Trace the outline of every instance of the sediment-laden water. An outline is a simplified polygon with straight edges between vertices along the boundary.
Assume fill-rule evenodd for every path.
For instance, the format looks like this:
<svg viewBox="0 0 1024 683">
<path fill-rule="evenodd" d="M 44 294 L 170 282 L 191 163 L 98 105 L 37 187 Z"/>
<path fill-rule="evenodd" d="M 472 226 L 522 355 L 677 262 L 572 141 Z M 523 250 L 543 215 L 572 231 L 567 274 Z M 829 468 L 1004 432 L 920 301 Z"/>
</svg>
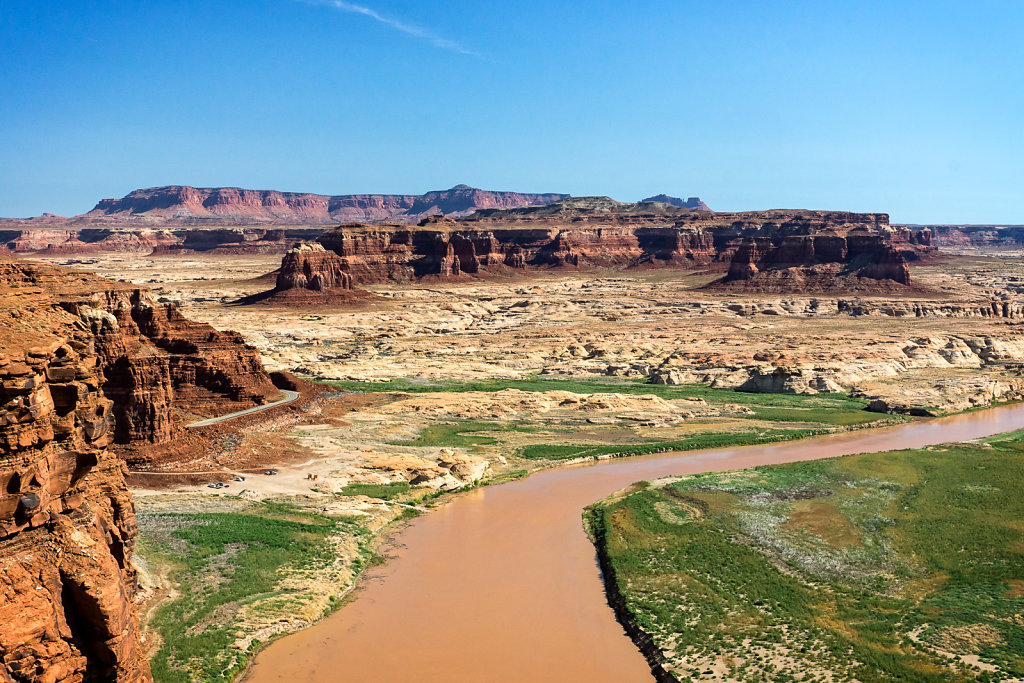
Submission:
<svg viewBox="0 0 1024 683">
<path fill-rule="evenodd" d="M 401 546 L 386 566 L 372 570 L 354 601 L 314 627 L 273 643 L 257 657 L 246 683 L 323 681 L 477 683 L 623 683 L 652 681 L 647 663 L 625 634 L 606 601 L 594 551 L 582 528 L 581 513 L 585 506 L 633 482 L 667 475 L 725 470 L 859 453 L 919 447 L 944 442 L 967 440 L 1024 427 L 1024 405 L 1014 405 L 883 429 L 856 431 L 791 443 L 638 457 L 545 471 L 523 480 L 465 493 L 448 505 L 413 522 L 397 539 Z"/>
</svg>

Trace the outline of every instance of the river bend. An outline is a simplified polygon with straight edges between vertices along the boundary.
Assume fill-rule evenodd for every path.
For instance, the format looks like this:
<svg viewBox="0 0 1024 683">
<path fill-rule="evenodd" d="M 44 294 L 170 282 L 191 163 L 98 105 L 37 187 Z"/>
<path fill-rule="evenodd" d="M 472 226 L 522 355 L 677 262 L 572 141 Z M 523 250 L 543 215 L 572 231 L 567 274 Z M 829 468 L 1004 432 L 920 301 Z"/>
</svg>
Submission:
<svg viewBox="0 0 1024 683">
<path fill-rule="evenodd" d="M 647 663 L 624 632 L 607 603 L 593 547 L 582 530 L 581 513 L 585 506 L 635 481 L 668 475 L 725 470 L 974 439 L 1024 427 L 1024 405 L 1013 405 L 881 429 L 855 431 L 787 443 L 636 457 L 543 471 L 519 481 L 460 494 L 453 502 L 411 523 L 396 539 L 401 546 L 385 566 L 370 570 L 355 600 L 317 625 L 274 642 L 256 657 L 246 683 L 329 681 L 361 683 L 556 683 L 649 683 L 652 679 Z"/>
</svg>

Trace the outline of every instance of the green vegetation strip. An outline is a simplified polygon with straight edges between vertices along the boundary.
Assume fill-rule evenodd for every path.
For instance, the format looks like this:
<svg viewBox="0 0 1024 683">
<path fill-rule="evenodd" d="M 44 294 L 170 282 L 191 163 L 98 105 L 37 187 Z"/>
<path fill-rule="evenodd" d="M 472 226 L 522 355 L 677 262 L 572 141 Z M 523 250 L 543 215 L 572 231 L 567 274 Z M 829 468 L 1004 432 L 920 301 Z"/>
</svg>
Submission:
<svg viewBox="0 0 1024 683">
<path fill-rule="evenodd" d="M 150 662 L 157 683 L 183 683 L 195 681 L 229 682 L 245 665 L 257 642 L 246 652 L 233 646 L 243 634 L 236 618 L 246 608 L 279 610 L 285 613 L 299 605 L 282 583 L 289 573 L 323 567 L 335 560 L 335 551 L 329 537 L 345 532 L 362 537 L 368 532 L 354 524 L 285 505 L 267 502 L 253 505 L 238 513 L 140 514 L 141 554 L 153 561 L 169 563 L 178 594 L 158 608 L 149 625 L 163 641 Z"/>
<path fill-rule="evenodd" d="M 978 443 L 855 456 L 659 482 L 589 508 L 585 519 L 610 567 L 615 589 L 623 596 L 628 618 L 650 635 L 678 680 L 729 678 L 742 681 L 999 681 L 1024 677 L 1024 456 L 1024 430 Z"/>
<path fill-rule="evenodd" d="M 389 442 L 393 445 L 419 447 L 462 447 L 474 450 L 483 445 L 495 445 L 499 440 L 493 436 L 476 434 L 475 432 L 515 432 L 526 433 L 538 431 L 538 428 L 531 428 L 516 424 L 509 424 L 467 421 L 461 421 L 454 424 L 441 423 L 429 425 L 413 440 Z"/>
<path fill-rule="evenodd" d="M 345 496 L 365 496 L 385 500 L 390 500 L 401 497 L 412 489 L 411 485 L 406 481 L 384 484 L 376 484 L 354 483 L 349 484 L 341 489 L 340 495 Z"/>
<path fill-rule="evenodd" d="M 581 445 L 537 444 L 525 446 L 519 451 L 519 455 L 527 459 L 570 459 L 605 456 L 622 457 L 651 454 L 662 452 L 695 450 L 759 444 L 804 438 L 823 434 L 829 431 L 822 429 L 774 429 L 757 432 L 727 432 L 697 433 L 684 440 L 659 441 L 627 445 Z"/>
</svg>

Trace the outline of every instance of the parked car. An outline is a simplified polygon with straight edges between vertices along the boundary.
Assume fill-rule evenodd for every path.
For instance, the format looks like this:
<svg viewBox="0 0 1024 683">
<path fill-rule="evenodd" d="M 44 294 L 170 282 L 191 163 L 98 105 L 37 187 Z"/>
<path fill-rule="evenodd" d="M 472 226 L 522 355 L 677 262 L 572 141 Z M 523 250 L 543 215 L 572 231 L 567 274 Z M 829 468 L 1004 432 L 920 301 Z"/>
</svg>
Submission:
<svg viewBox="0 0 1024 683">
<path fill-rule="evenodd" d="M 265 475 L 276 475 L 277 473 L 277 471 L 272 469 L 271 470 L 267 470 L 265 471 Z"/>
<path fill-rule="evenodd" d="M 234 481 L 239 482 L 243 482 L 247 479 L 243 476 L 236 476 L 234 479 Z"/>
</svg>

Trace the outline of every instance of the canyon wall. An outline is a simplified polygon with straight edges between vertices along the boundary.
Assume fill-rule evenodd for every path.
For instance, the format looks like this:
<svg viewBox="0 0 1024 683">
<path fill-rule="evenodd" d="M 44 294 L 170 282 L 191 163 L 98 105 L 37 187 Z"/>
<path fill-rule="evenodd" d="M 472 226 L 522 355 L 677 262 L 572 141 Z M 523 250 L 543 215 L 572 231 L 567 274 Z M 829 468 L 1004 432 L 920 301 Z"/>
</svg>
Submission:
<svg viewBox="0 0 1024 683">
<path fill-rule="evenodd" d="M 427 277 L 446 278 L 467 275 L 524 273 L 539 269 L 561 269 L 643 267 L 697 268 L 724 271 L 723 285 L 775 288 L 829 288 L 856 283 L 909 285 L 908 262 L 934 252 L 930 232 L 890 227 L 887 215 L 816 211 L 777 211 L 734 213 L 709 213 L 661 203 L 622 204 L 606 198 L 574 198 L 535 208 L 480 212 L 459 221 L 438 215 L 421 221 L 417 226 L 346 224 L 325 232 L 316 241 L 328 254 L 312 248 L 291 253 L 282 264 L 276 290 L 330 288 L 329 282 L 337 282 L 341 288 L 388 280 L 403 282 Z"/>
<path fill-rule="evenodd" d="M 859 289 L 865 287 L 876 287 L 883 281 L 898 285 L 911 285 L 908 263 L 888 234 L 859 228 L 842 235 L 836 234 L 790 235 L 775 237 L 755 237 L 744 239 L 733 256 L 726 276 L 721 284 L 741 284 L 743 288 L 764 291 L 819 291 Z"/>
<path fill-rule="evenodd" d="M 0 262 L 0 487 L 0 620 L 0 681 L 48 681 L 56 683 L 150 681 L 151 676 L 139 638 L 138 620 L 133 607 L 135 573 L 131 560 L 136 528 L 133 503 L 125 483 L 125 465 L 110 449 L 115 430 L 112 402 L 102 394 L 102 362 L 92 335 L 80 318 L 64 309 L 45 289 L 9 261 Z"/>
<path fill-rule="evenodd" d="M 263 368 L 259 354 L 236 333 L 221 331 L 183 317 L 176 307 L 155 302 L 145 290 L 74 270 L 20 261 L 7 261 L 0 275 L 0 284 L 42 287 L 65 312 L 75 316 L 90 335 L 103 379 L 101 390 L 111 402 L 111 438 L 120 454 L 133 464 L 144 462 L 157 455 L 174 455 L 151 446 L 172 443 L 189 421 L 267 403 L 280 393 Z"/>
<path fill-rule="evenodd" d="M 173 455 L 186 421 L 262 404 L 279 393 L 262 366 L 259 355 L 236 334 L 185 319 L 176 308 L 156 303 L 143 290 L 78 271 L 0 257 L 0 619 L 0 681 L 47 681 L 58 683 L 151 681 L 133 602 L 137 586 L 131 556 L 137 531 L 132 500 L 125 482 L 128 462 L 149 462 L 160 453 Z"/>
</svg>

